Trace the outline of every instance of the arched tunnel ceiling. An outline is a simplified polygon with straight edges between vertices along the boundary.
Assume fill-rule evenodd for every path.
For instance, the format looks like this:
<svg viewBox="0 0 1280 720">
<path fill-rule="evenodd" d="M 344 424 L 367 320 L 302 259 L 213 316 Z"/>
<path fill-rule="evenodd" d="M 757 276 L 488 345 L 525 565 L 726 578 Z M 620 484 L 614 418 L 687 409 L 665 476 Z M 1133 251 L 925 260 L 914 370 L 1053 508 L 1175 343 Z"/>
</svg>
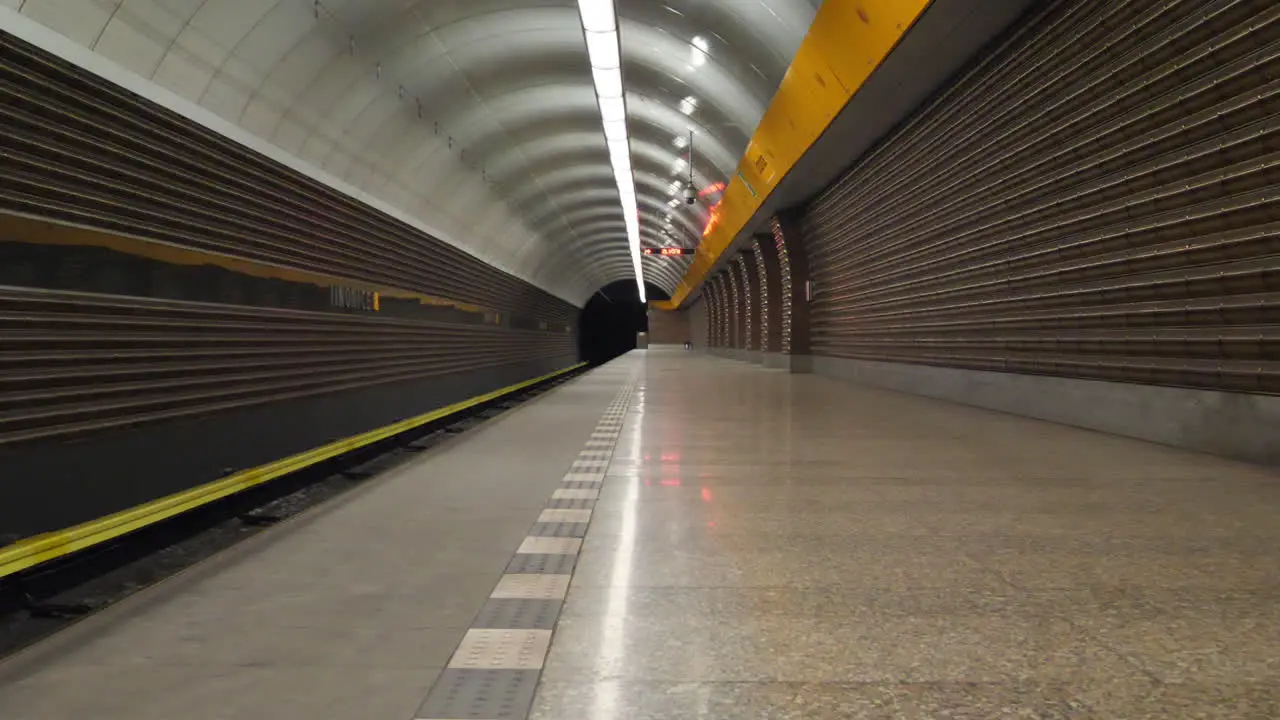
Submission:
<svg viewBox="0 0 1280 720">
<path fill-rule="evenodd" d="M 596 102 L 576 0 L 0 0 L 5 5 L 410 216 L 454 244 L 579 306 L 599 287 L 633 276 L 622 213 Z M 686 207 L 672 181 L 687 181 L 683 137 L 695 132 L 694 177 L 698 188 L 728 180 L 822 0 L 617 0 L 631 146 L 643 243 L 695 245 L 714 195 Z M 646 281 L 670 293 L 688 265 L 684 258 L 645 258 Z"/>
</svg>

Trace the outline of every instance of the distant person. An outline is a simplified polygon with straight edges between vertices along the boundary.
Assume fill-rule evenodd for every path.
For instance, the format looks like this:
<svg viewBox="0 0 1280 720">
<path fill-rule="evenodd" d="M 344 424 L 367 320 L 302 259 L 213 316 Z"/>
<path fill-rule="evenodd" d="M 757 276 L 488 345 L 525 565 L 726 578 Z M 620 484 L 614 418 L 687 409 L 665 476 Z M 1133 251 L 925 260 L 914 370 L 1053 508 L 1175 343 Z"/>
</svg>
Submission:
<svg viewBox="0 0 1280 720">
<path fill-rule="evenodd" d="M 691 342 L 687 341 L 685 342 L 684 343 L 684 349 L 687 351 L 691 349 Z"/>
</svg>

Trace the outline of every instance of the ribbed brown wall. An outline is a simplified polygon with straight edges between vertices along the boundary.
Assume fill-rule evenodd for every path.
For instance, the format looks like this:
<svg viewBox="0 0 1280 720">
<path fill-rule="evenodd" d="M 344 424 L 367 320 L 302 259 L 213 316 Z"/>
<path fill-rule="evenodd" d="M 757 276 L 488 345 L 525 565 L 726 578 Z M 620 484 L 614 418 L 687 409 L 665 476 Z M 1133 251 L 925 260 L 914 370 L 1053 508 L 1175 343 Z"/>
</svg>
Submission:
<svg viewBox="0 0 1280 720">
<path fill-rule="evenodd" d="M 648 312 L 649 332 L 649 345 L 656 345 L 683 344 L 691 341 L 691 327 L 690 313 L 686 310 L 669 311 L 651 308 Z"/>
<path fill-rule="evenodd" d="M 798 229 L 794 213 L 789 212 L 773 217 L 770 222 L 770 230 L 773 237 L 775 253 L 773 259 L 777 261 L 779 280 L 779 352 L 785 355 L 806 355 L 810 353 L 810 311 L 804 288 L 810 279 L 809 262 L 804 244 L 801 240 L 802 231 Z"/>
<path fill-rule="evenodd" d="M 473 307 L 457 322 L 407 318 L 334 306 L 329 312 L 245 304 L 68 291 L 29 277 L 18 287 L 0 286 L 0 513 L 0 541 L 81 522 L 208 481 L 565 367 L 575 361 L 578 311 L 568 303 L 254 152 L 0 32 L 0 211 L 155 241 L 272 268 L 332 277 L 335 291 L 357 284 L 430 296 Z M 4 235 L 0 241 L 38 246 L 44 239 Z M 69 260 L 64 275 L 88 274 Z"/>
<path fill-rule="evenodd" d="M 0 291 L 0 443 L 61 435 L 365 385 L 552 358 L 572 362 L 575 340 L 563 327 L 577 324 L 575 307 L 170 112 L 0 32 L 0 212 L 10 211 L 173 243 L 183 247 L 475 304 L 537 323 L 557 322 L 559 331 L 533 331 L 489 325 L 436 323 L 333 314 L 14 288 Z"/>
<path fill-rule="evenodd" d="M 757 276 L 759 280 L 760 350 L 766 352 L 778 352 L 780 348 L 780 285 L 775 249 L 771 237 L 756 237 L 752 243 L 752 249 L 756 264 Z"/>
<path fill-rule="evenodd" d="M 877 147 L 807 209 L 802 224 L 816 294 L 810 306 L 814 355 L 1267 393 L 1280 393 L 1280 14 L 1275 0 L 1131 0 L 1127 2 L 1064 0 L 1051 6 Z"/>
<path fill-rule="evenodd" d="M 706 307 L 706 323 L 707 347 L 712 348 L 719 346 L 719 301 L 715 284 L 709 280 L 704 284 L 700 299 Z"/>
<path fill-rule="evenodd" d="M 730 312 L 730 304 L 726 280 L 724 274 L 719 274 L 711 279 L 710 284 L 715 307 L 714 320 L 714 331 L 715 341 L 714 346 L 722 348 L 731 347 L 730 328 L 731 323 Z"/>
<path fill-rule="evenodd" d="M 178 245 L 449 298 L 509 312 L 517 311 L 545 319 L 576 323 L 577 310 L 565 302 L 417 230 L 163 108 L 0 32 L 0 205 L 0 209 L 172 242 Z"/>
<path fill-rule="evenodd" d="M 0 287 L 0 447 L 24 441 L 64 437 L 143 423 L 176 419 L 317 394 L 483 369 L 567 361 L 574 354 L 575 336 L 479 325 L 474 326 L 386 319 L 342 314 L 238 307 Z"/>
<path fill-rule="evenodd" d="M 745 289 L 741 287 L 739 276 L 732 263 L 725 268 L 723 273 L 728 290 L 728 300 L 730 320 L 727 347 L 737 349 L 744 347 L 744 333 L 746 325 L 746 318 L 744 300 Z"/>
<path fill-rule="evenodd" d="M 710 304 L 707 298 L 707 293 L 705 286 L 703 291 L 690 307 L 688 311 L 690 334 L 690 339 L 693 345 L 698 348 L 704 348 L 711 347 L 709 332 L 711 327 L 710 312 Z"/>
<path fill-rule="evenodd" d="M 743 348 L 750 351 L 756 351 L 760 349 L 760 310 L 759 297 L 760 293 L 759 278 L 756 268 L 756 262 L 754 256 L 748 253 L 740 256 L 736 263 L 740 283 L 743 290 L 742 297 L 744 321 Z"/>
</svg>

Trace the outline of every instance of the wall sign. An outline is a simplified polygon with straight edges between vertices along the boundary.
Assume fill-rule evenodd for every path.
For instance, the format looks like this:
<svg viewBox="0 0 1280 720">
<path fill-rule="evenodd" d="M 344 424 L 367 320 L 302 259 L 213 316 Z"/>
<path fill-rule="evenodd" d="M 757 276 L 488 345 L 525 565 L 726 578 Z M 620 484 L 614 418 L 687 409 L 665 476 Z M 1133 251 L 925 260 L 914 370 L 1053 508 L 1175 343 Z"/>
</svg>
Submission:
<svg viewBox="0 0 1280 720">
<path fill-rule="evenodd" d="M 368 312 L 379 312 L 379 293 L 346 287 L 332 286 L 330 290 L 330 304 L 335 308 Z"/>
</svg>

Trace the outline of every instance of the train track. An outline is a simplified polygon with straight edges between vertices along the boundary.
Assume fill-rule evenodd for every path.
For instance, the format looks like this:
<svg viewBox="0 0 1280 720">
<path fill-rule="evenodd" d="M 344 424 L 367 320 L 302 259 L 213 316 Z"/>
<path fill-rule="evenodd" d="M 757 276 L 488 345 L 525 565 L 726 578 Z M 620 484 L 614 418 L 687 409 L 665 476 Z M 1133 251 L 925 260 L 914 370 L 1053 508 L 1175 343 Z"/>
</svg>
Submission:
<svg viewBox="0 0 1280 720">
<path fill-rule="evenodd" d="M 6 657 L 80 620 L 259 533 L 280 522 L 325 503 L 456 436 L 472 430 L 582 374 L 589 368 L 583 366 L 337 457 L 215 501 L 84 550 L 0 579 L 0 658 Z"/>
</svg>

